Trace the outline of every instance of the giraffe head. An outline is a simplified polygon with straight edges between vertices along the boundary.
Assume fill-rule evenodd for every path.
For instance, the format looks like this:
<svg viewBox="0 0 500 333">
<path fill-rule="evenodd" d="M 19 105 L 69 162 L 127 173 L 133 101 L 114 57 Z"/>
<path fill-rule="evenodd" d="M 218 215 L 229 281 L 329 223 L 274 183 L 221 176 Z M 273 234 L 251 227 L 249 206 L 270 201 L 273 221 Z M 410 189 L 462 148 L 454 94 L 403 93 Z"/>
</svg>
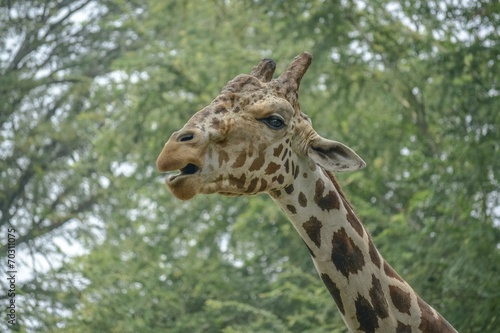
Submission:
<svg viewBox="0 0 500 333">
<path fill-rule="evenodd" d="M 275 62 L 269 59 L 265 59 L 252 69 L 250 75 L 242 74 L 230 81 L 212 103 L 198 112 L 178 131 L 173 133 L 165 145 L 156 162 L 158 169 L 163 172 L 179 171 L 167 176 L 166 183 L 174 195 L 180 199 L 187 200 L 199 193 L 217 193 L 225 195 L 239 195 L 278 191 L 291 184 L 301 171 L 300 167 L 306 166 L 315 170 L 317 165 L 329 171 L 350 171 L 362 168 L 366 165 L 356 153 L 342 143 L 322 138 L 313 128 L 309 117 L 300 111 L 298 99 L 298 91 L 301 79 L 310 65 L 312 58 L 309 53 L 301 53 L 278 78 L 272 79 L 275 68 Z"/>
</svg>

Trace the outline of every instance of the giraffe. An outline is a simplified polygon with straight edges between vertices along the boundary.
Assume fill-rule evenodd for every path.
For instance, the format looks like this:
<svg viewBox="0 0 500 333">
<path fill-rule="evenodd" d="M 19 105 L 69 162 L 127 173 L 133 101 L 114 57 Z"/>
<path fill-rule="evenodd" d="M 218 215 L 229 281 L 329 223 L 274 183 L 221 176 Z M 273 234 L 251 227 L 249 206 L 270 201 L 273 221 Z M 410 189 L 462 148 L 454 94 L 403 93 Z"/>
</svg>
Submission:
<svg viewBox="0 0 500 333">
<path fill-rule="evenodd" d="M 356 215 L 332 172 L 354 171 L 365 167 L 365 162 L 351 149 L 342 143 L 321 137 L 313 128 L 310 118 L 300 110 L 298 95 L 299 83 L 312 61 L 311 53 L 305 52 L 296 57 L 279 78 L 273 79 L 276 63 L 270 59 L 264 59 L 252 69 L 250 75 L 242 74 L 229 81 L 220 94 L 207 106 L 193 115 L 181 130 L 174 132 L 165 144 L 156 161 L 157 168 L 162 172 L 170 172 L 165 181 L 172 193 L 179 199 L 188 200 L 200 193 L 234 196 L 267 193 L 288 217 L 307 246 L 318 273 L 335 302 L 342 317 L 350 332 L 412 332 L 439 333 L 456 331 L 439 313 L 421 299 L 409 285 L 383 258 L 375 246 L 370 235 Z"/>
</svg>

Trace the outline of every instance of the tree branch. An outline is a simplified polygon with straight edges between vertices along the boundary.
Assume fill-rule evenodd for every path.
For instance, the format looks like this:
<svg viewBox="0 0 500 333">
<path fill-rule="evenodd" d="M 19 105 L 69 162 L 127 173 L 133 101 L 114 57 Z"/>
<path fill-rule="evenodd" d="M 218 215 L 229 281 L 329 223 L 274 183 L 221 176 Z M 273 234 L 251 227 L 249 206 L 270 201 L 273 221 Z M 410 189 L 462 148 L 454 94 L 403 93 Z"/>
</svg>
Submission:
<svg viewBox="0 0 500 333">
<path fill-rule="evenodd" d="M 73 210 L 64 216 L 60 216 L 53 220 L 48 226 L 43 223 L 33 224 L 33 228 L 32 228 L 25 234 L 19 237 L 16 241 L 16 246 L 22 244 L 27 243 L 34 239 L 45 235 L 63 226 L 65 223 L 74 218 L 76 218 L 79 213 L 89 210 L 97 201 L 100 195 L 95 195 L 87 200 L 79 203 L 77 208 Z M 6 253 L 7 249 L 6 245 L 0 247 L 0 252 L 2 255 Z"/>
</svg>

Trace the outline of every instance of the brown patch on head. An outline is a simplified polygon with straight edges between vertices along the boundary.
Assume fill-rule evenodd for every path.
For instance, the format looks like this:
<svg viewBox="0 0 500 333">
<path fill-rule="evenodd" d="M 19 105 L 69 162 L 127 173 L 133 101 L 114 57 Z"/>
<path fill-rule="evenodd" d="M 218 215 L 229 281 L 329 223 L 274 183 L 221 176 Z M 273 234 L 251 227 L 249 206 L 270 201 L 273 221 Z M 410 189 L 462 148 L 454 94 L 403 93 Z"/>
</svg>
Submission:
<svg viewBox="0 0 500 333">
<path fill-rule="evenodd" d="M 359 330 L 366 333 L 375 333 L 377 328 L 379 327 L 377 314 L 376 312 L 367 299 L 362 296 L 358 294 L 358 298 L 355 301 L 356 317 L 360 325 L 358 329 Z"/>
<path fill-rule="evenodd" d="M 226 84 L 222 91 L 222 95 L 229 95 L 233 93 L 249 92 L 258 91 L 262 86 L 261 81 L 252 75 L 244 74 L 240 74 Z"/>
<path fill-rule="evenodd" d="M 395 272 L 393 268 L 386 262 L 384 260 L 384 270 L 385 274 L 389 277 L 394 278 L 402 282 L 406 282 L 399 276 L 399 274 Z"/>
<path fill-rule="evenodd" d="M 246 107 L 250 104 L 250 99 L 247 97 L 243 97 L 239 99 L 240 104 L 239 102 L 240 107 L 244 109 Z"/>
<path fill-rule="evenodd" d="M 389 285 L 389 289 L 392 302 L 397 309 L 402 313 L 406 313 L 406 314 L 410 315 L 411 301 L 410 293 L 406 292 L 397 286 L 393 285 Z"/>
<path fill-rule="evenodd" d="M 219 114 L 223 114 L 228 112 L 227 108 L 223 105 L 220 105 L 220 104 L 215 108 L 214 113 L 214 114 L 219 115 Z"/>
<path fill-rule="evenodd" d="M 321 276 L 323 282 L 332 296 L 342 314 L 345 315 L 345 311 L 342 299 L 340 295 L 340 290 L 332 280 L 327 274 L 322 273 Z"/>
<path fill-rule="evenodd" d="M 312 216 L 308 221 L 304 222 L 302 226 L 313 243 L 319 248 L 321 245 L 321 234 L 322 222 L 317 219 L 316 217 Z"/>
<path fill-rule="evenodd" d="M 275 173 L 278 169 L 279 170 L 281 166 L 280 165 L 273 162 L 270 162 L 266 169 L 265 168 L 265 173 L 268 175 Z"/>
<path fill-rule="evenodd" d="M 286 186 L 284 189 L 287 194 L 292 194 L 294 190 L 294 188 L 293 184 L 289 184 L 291 185 Z"/>
<path fill-rule="evenodd" d="M 437 317 L 434 316 L 434 312 L 430 306 L 418 297 L 418 303 L 421 313 L 421 320 L 419 328 L 422 332 L 429 333 L 453 332 L 457 331 L 440 315 Z"/>
<path fill-rule="evenodd" d="M 369 292 L 371 303 L 373 305 L 374 309 L 378 316 L 382 319 L 388 317 L 388 305 L 379 279 L 372 275 L 372 286 Z"/>
<path fill-rule="evenodd" d="M 254 160 L 249 168 L 249 171 L 255 171 L 261 169 L 265 162 L 265 152 L 262 148 L 258 153 L 257 157 Z"/>
<path fill-rule="evenodd" d="M 229 183 L 234 186 L 235 186 L 240 189 L 243 188 L 246 180 L 246 176 L 244 174 L 239 177 L 239 178 L 230 174 L 228 177 Z"/>
<path fill-rule="evenodd" d="M 195 113 L 191 119 L 191 121 L 200 122 L 202 122 L 208 117 L 212 114 L 212 110 L 210 107 L 206 107 L 199 111 L 200 112 Z"/>
<path fill-rule="evenodd" d="M 362 269 L 365 263 L 363 254 L 361 250 L 347 234 L 343 227 L 333 234 L 332 241 L 332 250 L 331 257 L 334 264 L 338 271 L 340 271 L 347 279 L 350 274 L 355 274 Z"/>
<path fill-rule="evenodd" d="M 247 156 L 247 155 L 246 151 L 242 150 L 239 154 L 232 166 L 234 168 L 239 168 L 243 166 L 246 160 Z"/>
<path fill-rule="evenodd" d="M 254 193 L 258 182 L 258 178 L 255 178 L 251 180 L 249 185 L 246 191 L 248 193 Z"/>
<path fill-rule="evenodd" d="M 213 118 L 211 122 L 212 126 L 212 128 L 217 129 L 220 127 L 220 119 L 216 118 Z"/>
<path fill-rule="evenodd" d="M 220 150 L 219 153 L 218 160 L 219 166 L 221 166 L 228 161 L 229 161 L 229 157 L 228 153 L 223 150 Z"/>
<path fill-rule="evenodd" d="M 274 149 L 273 154 L 275 157 L 279 157 L 280 154 L 284 147 L 283 144 L 280 144 L 279 146 Z"/>
<path fill-rule="evenodd" d="M 407 325 L 404 324 L 399 321 L 397 322 L 396 333 L 412 333 L 412 331 L 411 326 Z"/>
<path fill-rule="evenodd" d="M 339 209 L 340 205 L 339 199 L 334 191 L 330 191 L 325 195 L 323 195 L 325 188 L 325 182 L 321 179 L 317 179 L 314 200 L 317 204 L 322 210 L 326 210 Z"/>
<path fill-rule="evenodd" d="M 229 104 L 233 104 L 237 97 L 237 94 L 228 92 L 224 93 L 223 93 L 216 97 L 212 103 L 212 104 L 219 103 L 223 104 L 229 102 L 231 103 Z"/>
<path fill-rule="evenodd" d="M 300 192 L 298 196 L 298 201 L 301 207 L 306 207 L 307 205 L 307 199 L 306 195 L 302 192 Z"/>
</svg>

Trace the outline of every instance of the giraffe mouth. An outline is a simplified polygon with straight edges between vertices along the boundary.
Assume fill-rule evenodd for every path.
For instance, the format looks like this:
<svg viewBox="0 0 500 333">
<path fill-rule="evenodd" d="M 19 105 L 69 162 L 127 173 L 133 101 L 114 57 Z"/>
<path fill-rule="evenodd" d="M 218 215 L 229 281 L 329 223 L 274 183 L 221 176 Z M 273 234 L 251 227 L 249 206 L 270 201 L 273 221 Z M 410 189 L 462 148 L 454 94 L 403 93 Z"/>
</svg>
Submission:
<svg viewBox="0 0 500 333">
<path fill-rule="evenodd" d="M 196 173 L 199 171 L 199 167 L 191 163 L 190 163 L 185 166 L 185 167 L 180 170 L 181 171 L 181 175 L 191 175 Z"/>
<path fill-rule="evenodd" d="M 190 163 L 184 167 L 180 169 L 178 173 L 169 176 L 168 178 L 168 182 L 172 183 L 173 182 L 181 177 L 190 176 L 199 173 L 200 169 L 199 167 L 194 164 Z"/>
</svg>

